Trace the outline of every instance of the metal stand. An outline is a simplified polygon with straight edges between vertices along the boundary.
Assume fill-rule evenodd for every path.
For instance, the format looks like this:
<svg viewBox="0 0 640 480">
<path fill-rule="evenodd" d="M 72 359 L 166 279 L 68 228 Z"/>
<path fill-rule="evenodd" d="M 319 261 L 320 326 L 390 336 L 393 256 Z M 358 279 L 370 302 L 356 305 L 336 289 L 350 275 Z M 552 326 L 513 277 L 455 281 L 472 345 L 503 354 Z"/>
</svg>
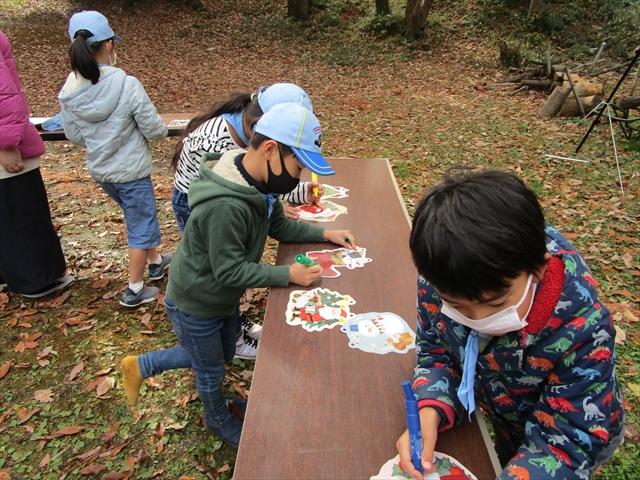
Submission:
<svg viewBox="0 0 640 480">
<path fill-rule="evenodd" d="M 613 118 L 618 118 L 611 114 L 611 101 L 624 80 L 640 57 L 640 45 L 635 50 L 635 54 L 624 73 L 610 94 L 607 100 L 602 102 L 586 115 L 575 125 L 570 129 L 568 133 L 575 128 L 592 114 L 597 111 L 597 115 L 591 124 L 575 151 L 577 155 L 584 144 L 602 115 L 606 109 L 613 146 L 616 163 L 622 193 L 624 196 L 624 190 L 618 155 L 613 126 Z M 576 161 L 577 162 L 589 163 L 589 160 L 566 157 L 562 157 L 554 155 L 547 154 L 546 157 L 564 160 Z"/>
</svg>

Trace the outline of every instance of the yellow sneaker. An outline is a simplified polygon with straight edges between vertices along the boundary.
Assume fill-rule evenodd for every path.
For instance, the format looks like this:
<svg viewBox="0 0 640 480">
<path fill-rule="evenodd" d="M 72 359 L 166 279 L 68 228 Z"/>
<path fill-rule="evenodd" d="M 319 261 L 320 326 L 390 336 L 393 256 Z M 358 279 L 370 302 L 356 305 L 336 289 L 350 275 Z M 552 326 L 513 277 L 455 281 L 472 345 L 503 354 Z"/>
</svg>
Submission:
<svg viewBox="0 0 640 480">
<path fill-rule="evenodd" d="M 121 363 L 123 374 L 123 384 L 125 392 L 128 398 L 129 404 L 132 406 L 136 406 L 138 400 L 140 388 L 143 381 L 139 370 L 136 356 L 126 356 Z"/>
</svg>

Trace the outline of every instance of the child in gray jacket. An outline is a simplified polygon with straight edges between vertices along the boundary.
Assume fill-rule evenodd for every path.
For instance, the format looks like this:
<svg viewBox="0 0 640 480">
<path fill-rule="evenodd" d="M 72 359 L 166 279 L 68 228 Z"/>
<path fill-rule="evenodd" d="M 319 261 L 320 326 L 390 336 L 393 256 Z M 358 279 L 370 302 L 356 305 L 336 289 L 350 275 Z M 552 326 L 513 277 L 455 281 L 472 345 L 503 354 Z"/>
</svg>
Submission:
<svg viewBox="0 0 640 480">
<path fill-rule="evenodd" d="M 96 11 L 84 11 L 75 14 L 70 19 L 69 32 L 72 42 L 69 52 L 73 72 L 69 76 L 59 95 L 63 125 L 67 138 L 75 144 L 85 146 L 87 151 L 87 167 L 92 177 L 124 211 L 129 247 L 129 285 L 119 303 L 124 306 L 133 307 L 156 300 L 159 293 L 157 287 L 145 287 L 143 279 L 147 258 L 149 262 L 149 280 L 160 280 L 172 259 L 170 254 L 160 255 L 156 249 L 161 242 L 153 185 L 150 177 L 152 161 L 147 139 L 158 140 L 165 138 L 168 131 L 141 83 L 116 66 L 115 40 L 121 40 L 110 27 L 105 16 Z"/>
</svg>

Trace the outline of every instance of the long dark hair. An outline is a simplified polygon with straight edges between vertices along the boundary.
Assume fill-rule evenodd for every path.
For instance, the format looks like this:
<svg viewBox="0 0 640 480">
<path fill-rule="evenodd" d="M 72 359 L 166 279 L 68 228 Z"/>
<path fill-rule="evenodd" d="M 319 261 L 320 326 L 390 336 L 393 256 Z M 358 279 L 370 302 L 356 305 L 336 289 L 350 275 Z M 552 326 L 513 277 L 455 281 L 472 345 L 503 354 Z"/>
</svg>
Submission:
<svg viewBox="0 0 640 480">
<path fill-rule="evenodd" d="M 191 133 L 208 120 L 218 117 L 226 113 L 233 113 L 247 109 L 251 126 L 264 114 L 257 100 L 257 95 L 253 95 L 249 92 L 231 92 L 227 98 L 217 101 L 207 110 L 202 112 L 192 118 L 177 143 L 171 163 L 171 168 L 176 171 L 179 161 L 183 146 L 183 140 Z"/>
<path fill-rule="evenodd" d="M 110 39 L 90 44 L 85 39 L 92 37 L 93 33 L 83 29 L 76 32 L 72 43 L 69 49 L 69 54 L 71 66 L 74 72 L 81 75 L 85 79 L 91 80 L 92 84 L 96 84 L 100 76 L 100 69 L 97 61 L 94 56 L 101 48 L 104 42 Z"/>
</svg>

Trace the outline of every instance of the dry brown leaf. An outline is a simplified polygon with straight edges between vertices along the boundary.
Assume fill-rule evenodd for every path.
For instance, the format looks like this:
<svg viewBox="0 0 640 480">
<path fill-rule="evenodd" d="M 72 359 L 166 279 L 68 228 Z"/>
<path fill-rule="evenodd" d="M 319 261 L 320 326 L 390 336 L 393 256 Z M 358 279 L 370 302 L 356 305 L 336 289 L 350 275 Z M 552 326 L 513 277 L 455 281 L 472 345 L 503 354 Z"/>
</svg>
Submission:
<svg viewBox="0 0 640 480">
<path fill-rule="evenodd" d="M 70 426 L 72 427 L 67 427 L 49 434 L 42 438 L 46 439 L 50 439 L 62 436 L 73 435 L 87 428 L 83 426 Z"/>
<path fill-rule="evenodd" d="M 120 472 L 112 472 L 106 474 L 102 476 L 102 480 L 121 480 L 124 478 L 124 474 Z"/>
<path fill-rule="evenodd" d="M 16 313 L 16 317 L 22 317 L 29 316 L 33 315 L 37 313 L 37 310 L 33 309 L 28 309 L 30 310 L 24 310 L 26 311 Z"/>
<path fill-rule="evenodd" d="M 141 320 L 142 324 L 147 325 L 150 321 L 152 317 L 151 313 L 145 313 L 140 320 Z"/>
<path fill-rule="evenodd" d="M 615 339 L 615 343 L 617 344 L 624 345 L 624 344 L 626 340 L 626 333 L 618 325 L 614 325 L 615 333 L 616 331 Z"/>
<path fill-rule="evenodd" d="M 68 377 L 69 381 L 71 381 L 83 370 L 84 366 L 83 361 L 81 361 L 72 369 Z"/>
<path fill-rule="evenodd" d="M 130 478 L 134 472 L 136 462 L 134 457 L 133 456 L 129 456 L 125 461 L 125 465 L 129 467 L 128 470 L 123 471 L 124 477 L 122 478 L 126 479 Z"/>
<path fill-rule="evenodd" d="M 25 351 L 26 347 L 24 342 L 20 340 L 14 349 L 14 352 L 18 353 L 22 353 Z"/>
<path fill-rule="evenodd" d="M 151 474 L 149 478 L 154 478 L 164 473 L 165 469 L 161 469 L 157 471 L 156 471 Z"/>
<path fill-rule="evenodd" d="M 117 291 L 112 291 L 107 293 L 102 296 L 102 299 L 107 300 L 112 298 L 119 294 L 118 293 Z"/>
<path fill-rule="evenodd" d="M 18 319 L 19 318 L 15 317 L 7 321 L 6 325 L 11 328 L 16 326 L 18 322 Z"/>
<path fill-rule="evenodd" d="M 217 470 L 219 474 L 220 473 L 223 473 L 229 470 L 230 468 L 231 467 L 227 464 L 221 467 L 221 468 Z"/>
<path fill-rule="evenodd" d="M 90 391 L 94 389 L 99 386 L 102 382 L 104 382 L 107 377 L 97 377 L 93 379 L 85 386 L 85 390 Z"/>
<path fill-rule="evenodd" d="M 107 468 L 105 465 L 99 464 L 92 464 L 88 466 L 78 472 L 82 475 L 96 475 L 98 474 Z"/>
<path fill-rule="evenodd" d="M 0 367 L 0 379 L 4 377 L 8 372 L 12 364 L 10 361 L 5 363 Z"/>
<path fill-rule="evenodd" d="M 48 452 L 41 460 L 39 464 L 39 466 L 41 469 L 45 468 L 48 464 L 50 460 L 50 455 Z"/>
<path fill-rule="evenodd" d="M 155 432 L 158 439 L 160 439 L 164 436 L 165 430 L 163 425 L 162 422 L 158 422 L 156 426 Z"/>
<path fill-rule="evenodd" d="M 92 288 L 95 289 L 97 289 L 105 287 L 109 283 L 109 279 L 107 278 L 104 278 L 97 280 L 92 284 Z"/>
<path fill-rule="evenodd" d="M 34 392 L 34 398 L 39 401 L 43 403 L 49 403 L 53 402 L 53 395 L 50 389 L 45 389 L 43 390 L 38 390 Z"/>
<path fill-rule="evenodd" d="M 18 418 L 19 422 L 18 425 L 20 425 L 26 422 L 35 414 L 41 410 L 41 408 L 36 408 L 28 412 L 26 408 L 20 408 L 18 411 Z"/>
<path fill-rule="evenodd" d="M 102 435 L 101 440 L 105 442 L 110 442 L 116 435 L 121 424 L 121 422 L 117 422 L 114 424 L 109 426 L 106 432 Z"/>
<path fill-rule="evenodd" d="M 104 381 L 99 384 L 96 390 L 96 394 L 98 397 L 102 396 L 107 393 L 109 389 L 110 389 L 115 385 L 115 381 L 114 379 L 110 377 L 106 377 Z"/>
<path fill-rule="evenodd" d="M 2 292 L 0 292 L 0 304 L 4 304 L 8 303 L 9 299 L 8 295 Z"/>
<path fill-rule="evenodd" d="M 131 440 L 127 440 L 125 441 L 124 441 L 120 444 L 99 455 L 101 459 L 102 458 L 111 459 L 115 458 L 119 452 L 129 444 Z"/>
<path fill-rule="evenodd" d="M 11 410 L 8 410 L 1 414 L 0 415 L 0 425 L 6 418 L 9 414 L 10 414 Z"/>
<path fill-rule="evenodd" d="M 95 376 L 98 376 L 107 374 L 112 371 L 112 368 L 110 366 L 109 368 L 103 369 L 100 370 L 94 373 Z"/>
<path fill-rule="evenodd" d="M 8 472 L 4 470 L 0 471 L 0 480 L 12 480 Z"/>
<path fill-rule="evenodd" d="M 156 453 L 159 454 L 163 452 L 164 448 L 164 444 L 162 440 L 163 439 L 158 439 L 156 443 Z"/>
<path fill-rule="evenodd" d="M 145 384 L 150 387 L 152 387 L 158 389 L 162 388 L 162 385 L 156 381 L 154 377 L 150 377 L 145 380 Z"/>
<path fill-rule="evenodd" d="M 630 269 L 633 268 L 633 256 L 628 252 L 627 252 L 621 256 L 621 258 L 626 267 Z"/>
</svg>

